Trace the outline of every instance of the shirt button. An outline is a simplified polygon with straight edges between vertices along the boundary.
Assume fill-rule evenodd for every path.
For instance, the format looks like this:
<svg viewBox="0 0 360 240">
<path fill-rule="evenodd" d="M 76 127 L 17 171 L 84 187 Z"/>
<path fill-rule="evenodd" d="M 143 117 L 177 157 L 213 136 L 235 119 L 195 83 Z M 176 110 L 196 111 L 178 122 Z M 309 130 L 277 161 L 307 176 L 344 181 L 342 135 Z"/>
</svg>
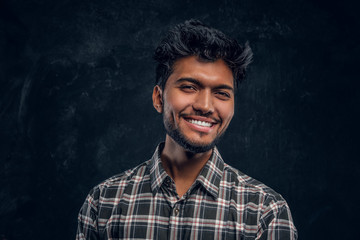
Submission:
<svg viewBox="0 0 360 240">
<path fill-rule="evenodd" d="M 179 209 L 177 208 L 176 207 L 174 211 L 175 215 L 176 216 L 177 216 L 179 212 Z"/>
</svg>

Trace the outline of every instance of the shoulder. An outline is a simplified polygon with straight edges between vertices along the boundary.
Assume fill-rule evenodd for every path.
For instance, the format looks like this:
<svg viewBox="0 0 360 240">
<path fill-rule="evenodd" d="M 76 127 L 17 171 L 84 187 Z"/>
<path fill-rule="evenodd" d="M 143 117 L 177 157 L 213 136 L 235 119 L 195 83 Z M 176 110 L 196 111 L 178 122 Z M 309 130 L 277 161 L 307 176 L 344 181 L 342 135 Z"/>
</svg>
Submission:
<svg viewBox="0 0 360 240">
<path fill-rule="evenodd" d="M 143 181 L 146 179 L 148 168 L 147 168 L 149 161 L 147 161 L 133 168 L 111 177 L 102 182 L 94 187 L 89 193 L 86 198 L 84 203 L 81 208 L 78 216 L 79 228 L 78 226 L 80 232 L 93 230 L 97 228 L 97 226 L 102 228 L 110 217 L 111 217 L 112 211 L 117 206 L 128 186 L 137 182 Z"/>
<path fill-rule="evenodd" d="M 224 166 L 224 175 L 225 181 L 227 181 L 234 185 L 245 188 L 245 189 L 262 194 L 267 195 L 271 195 L 275 197 L 281 197 L 281 195 L 274 191 L 274 190 L 263 183 L 249 176 L 237 169 L 225 163 Z"/>
<path fill-rule="evenodd" d="M 287 206 L 286 202 L 282 195 L 278 193 L 268 186 L 261 182 L 247 175 L 235 168 L 225 163 L 224 170 L 223 181 L 222 185 L 226 185 L 231 189 L 232 193 L 231 193 L 235 198 L 244 197 L 250 202 L 257 205 L 259 211 L 265 211 L 267 207 L 271 206 L 272 207 L 278 206 L 279 207 Z"/>
<path fill-rule="evenodd" d="M 113 199 L 116 201 L 120 197 L 127 186 L 136 182 L 147 180 L 148 176 L 148 170 L 147 166 L 149 165 L 150 161 L 149 159 L 148 161 L 144 162 L 137 166 L 131 169 L 129 169 L 119 174 L 113 176 L 105 180 L 97 185 L 92 189 L 88 195 L 88 199 L 89 198 L 96 202 L 102 199 Z"/>
</svg>

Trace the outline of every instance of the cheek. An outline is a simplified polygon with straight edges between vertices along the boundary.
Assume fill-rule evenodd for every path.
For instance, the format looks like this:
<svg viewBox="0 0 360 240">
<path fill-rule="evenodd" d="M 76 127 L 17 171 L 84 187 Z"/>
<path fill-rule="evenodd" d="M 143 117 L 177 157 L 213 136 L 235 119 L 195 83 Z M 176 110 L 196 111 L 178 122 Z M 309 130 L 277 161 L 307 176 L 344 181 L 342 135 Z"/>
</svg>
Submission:
<svg viewBox="0 0 360 240">
<path fill-rule="evenodd" d="M 167 120 L 169 121 L 176 125 L 178 124 L 179 113 L 181 112 L 181 106 L 179 102 L 175 99 L 172 97 L 165 97 L 163 103 L 163 108 L 164 112 L 163 113 L 165 118 L 169 119 Z"/>
<path fill-rule="evenodd" d="M 173 92 L 173 93 L 167 95 L 165 99 L 165 104 L 167 107 L 167 109 L 173 113 L 178 114 L 184 111 L 187 107 L 191 105 L 191 99 L 189 96 L 185 96 L 178 93 Z"/>
<path fill-rule="evenodd" d="M 234 105 L 232 104 L 227 104 L 229 105 L 224 105 L 220 106 L 219 111 L 219 113 L 224 122 L 228 121 L 232 121 L 231 120 L 234 114 Z"/>
</svg>

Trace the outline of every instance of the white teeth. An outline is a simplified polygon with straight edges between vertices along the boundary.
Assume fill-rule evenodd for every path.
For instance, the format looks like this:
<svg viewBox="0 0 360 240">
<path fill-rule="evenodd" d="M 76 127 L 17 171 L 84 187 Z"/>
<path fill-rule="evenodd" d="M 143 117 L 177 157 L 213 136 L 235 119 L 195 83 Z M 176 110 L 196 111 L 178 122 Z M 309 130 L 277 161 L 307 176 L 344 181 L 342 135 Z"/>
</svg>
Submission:
<svg viewBox="0 0 360 240">
<path fill-rule="evenodd" d="M 208 122 L 201 121 L 195 120 L 190 119 L 189 122 L 197 125 L 207 127 L 211 127 L 212 124 Z"/>
</svg>

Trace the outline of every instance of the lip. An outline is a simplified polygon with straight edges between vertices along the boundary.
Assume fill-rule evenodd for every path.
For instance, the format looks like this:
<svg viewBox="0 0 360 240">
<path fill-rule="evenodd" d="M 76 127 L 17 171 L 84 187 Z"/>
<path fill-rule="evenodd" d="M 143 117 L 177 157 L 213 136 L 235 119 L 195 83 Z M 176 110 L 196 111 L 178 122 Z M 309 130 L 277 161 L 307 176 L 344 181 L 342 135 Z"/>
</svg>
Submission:
<svg viewBox="0 0 360 240">
<path fill-rule="evenodd" d="M 207 122 L 212 124 L 216 124 L 220 121 L 213 118 L 206 117 L 195 115 L 186 115 L 182 117 L 186 120 L 192 119 L 194 120 Z"/>
<path fill-rule="evenodd" d="M 185 121 L 186 124 L 193 130 L 204 133 L 208 133 L 212 131 L 217 123 L 219 122 L 210 118 L 199 116 L 185 116 L 187 117 L 183 117 Z M 212 124 L 211 125 L 210 127 L 204 126 L 202 126 L 189 122 L 189 120 L 194 120 L 207 122 Z"/>
</svg>

